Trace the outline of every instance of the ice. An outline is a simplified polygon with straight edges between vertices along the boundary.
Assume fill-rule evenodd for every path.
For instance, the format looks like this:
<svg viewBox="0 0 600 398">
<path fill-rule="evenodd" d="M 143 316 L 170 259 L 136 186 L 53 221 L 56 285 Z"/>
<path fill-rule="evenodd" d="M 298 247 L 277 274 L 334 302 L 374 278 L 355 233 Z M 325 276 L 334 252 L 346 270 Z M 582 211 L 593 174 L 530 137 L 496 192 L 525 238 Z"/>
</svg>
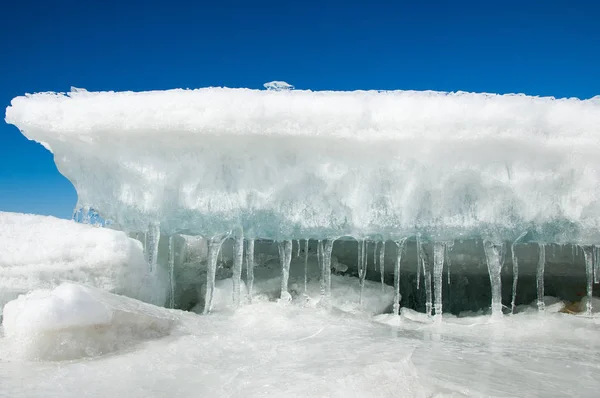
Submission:
<svg viewBox="0 0 600 398">
<path fill-rule="evenodd" d="M 329 239 L 324 242 L 321 249 L 322 277 L 324 285 L 324 292 L 322 292 L 321 300 L 324 307 L 329 307 L 331 302 L 331 272 L 332 252 L 334 240 Z"/>
<path fill-rule="evenodd" d="M 243 261 L 243 243 L 244 241 L 242 232 L 238 232 L 234 239 L 233 253 L 234 257 L 233 262 L 233 300 L 234 306 L 239 307 L 241 300 L 240 295 L 241 297 L 241 281 Z"/>
<path fill-rule="evenodd" d="M 417 247 L 419 253 L 418 257 L 423 269 L 423 276 L 425 285 L 426 295 L 426 315 L 431 317 L 432 313 L 432 287 L 431 264 L 429 258 L 421 242 L 419 240 Z"/>
<path fill-rule="evenodd" d="M 416 252 L 417 266 L 416 275 L 417 273 L 416 280 L 416 287 L 418 291 L 420 287 L 420 280 L 422 264 L 422 260 L 421 256 L 422 252 L 422 243 L 420 234 L 417 234 L 416 239 Z"/>
<path fill-rule="evenodd" d="M 291 300 L 291 296 L 288 291 L 288 283 L 292 253 L 292 240 L 286 240 L 278 243 L 279 247 L 279 254 L 281 265 L 281 294 L 280 298 L 282 302 L 287 302 Z"/>
<path fill-rule="evenodd" d="M 217 261 L 218 255 L 221 250 L 221 247 L 227 236 L 217 236 L 210 239 L 208 243 L 208 258 L 206 282 L 205 297 L 205 303 L 203 313 L 207 314 L 211 312 L 213 308 L 213 304 L 215 288 L 215 284 Z M 233 296 L 233 289 L 232 294 Z"/>
<path fill-rule="evenodd" d="M 363 292 L 367 269 L 367 248 L 365 239 L 360 239 L 357 241 L 358 245 L 358 266 L 357 264 L 358 270 L 359 284 L 360 288 L 359 303 L 361 306 L 363 303 Z"/>
<path fill-rule="evenodd" d="M 158 256 L 158 249 L 160 241 L 160 227 L 159 223 L 155 222 L 151 222 L 148 228 L 146 235 L 147 242 L 146 244 L 147 252 L 146 250 L 148 262 L 150 267 L 150 271 L 155 270 L 157 266 Z"/>
<path fill-rule="evenodd" d="M 445 244 L 442 242 L 434 242 L 434 260 L 433 271 L 434 293 L 434 309 L 436 318 L 441 319 L 438 315 L 442 315 L 442 290 L 443 270 L 445 255 Z"/>
<path fill-rule="evenodd" d="M 488 270 L 492 293 L 491 306 L 492 314 L 495 318 L 502 316 L 502 298 L 501 277 L 501 273 L 504 262 L 504 244 L 490 241 L 484 241 L 484 248 Z"/>
<path fill-rule="evenodd" d="M 286 82 L 282 81 L 273 81 L 271 82 L 265 83 L 263 86 L 268 90 L 274 91 L 293 90 L 294 86 Z"/>
<path fill-rule="evenodd" d="M 511 313 L 514 313 L 517 288 L 519 271 L 518 259 L 515 251 L 517 243 L 526 236 L 527 232 L 523 232 L 511 245 L 511 254 L 513 269 L 513 281 L 512 288 L 511 309 Z M 573 255 L 573 263 L 574 261 L 574 253 Z M 576 246 L 571 246 L 574 247 Z"/>
<path fill-rule="evenodd" d="M 384 279 L 385 273 L 385 241 L 382 241 L 379 253 L 379 267 L 381 286 L 383 292 L 385 285 Z"/>
<path fill-rule="evenodd" d="M 402 253 L 404 249 L 407 237 L 395 243 L 397 244 L 397 253 L 395 265 L 394 270 L 394 293 L 393 312 L 396 316 L 399 315 L 400 303 L 401 296 L 400 293 L 400 277 L 401 263 Z"/>
<path fill-rule="evenodd" d="M 128 347 L 148 339 L 162 337 L 168 334 L 176 321 L 175 316 L 165 310 L 123 296 L 119 296 L 94 288 L 65 282 L 53 290 L 36 290 L 6 304 L 4 308 L 3 327 L 11 353 L 23 359 L 46 360 L 62 360 L 101 355 Z"/>
<path fill-rule="evenodd" d="M 169 296 L 169 308 L 175 308 L 175 256 L 174 237 L 170 235 L 169 240 L 169 244 L 168 251 L 169 249 L 168 258 L 169 282 L 170 287 Z"/>
<path fill-rule="evenodd" d="M 0 309 L 9 301 L 20 295 L 36 289 L 52 289 L 64 281 L 78 282 L 159 305 L 166 304 L 168 290 L 168 274 L 160 268 L 151 274 L 139 241 L 130 238 L 123 232 L 81 224 L 52 217 L 24 214 L 0 212 Z"/>
<path fill-rule="evenodd" d="M 254 278 L 254 239 L 247 239 L 246 242 L 246 253 L 247 275 L 248 301 L 250 303 L 252 303 L 253 290 Z"/>
<path fill-rule="evenodd" d="M 586 312 L 590 316 L 592 312 L 592 304 L 593 284 L 593 280 L 594 250 L 594 246 L 583 246 L 584 257 L 585 261 L 586 273 L 586 291 L 587 295 Z"/>
<path fill-rule="evenodd" d="M 537 294 L 538 299 L 537 304 L 539 311 L 544 311 L 545 307 L 543 299 L 544 295 L 544 274 L 546 259 L 546 249 L 544 244 L 540 243 L 539 246 L 539 256 L 536 276 Z"/>
<path fill-rule="evenodd" d="M 305 239 L 304 254 L 304 291 L 305 295 L 307 292 L 307 288 L 308 268 L 308 259 L 309 243 L 308 239 Z"/>
<path fill-rule="evenodd" d="M 239 308 L 234 314 L 215 312 L 208 317 L 148 306 L 144 307 L 143 326 L 148 322 L 166 326 L 151 336 L 137 335 L 134 330 L 127 331 L 127 335 L 113 334 L 115 345 L 107 345 L 113 350 L 86 352 L 69 349 L 85 340 L 79 334 L 66 345 L 56 344 L 59 340 L 34 335 L 28 327 L 25 332 L 33 338 L 29 346 L 42 348 L 41 353 L 49 352 L 49 347 L 57 348 L 53 355 L 41 357 L 52 361 L 24 362 L 22 356 L 15 355 L 13 337 L 0 337 L 0 378 L 5 396 L 48 396 L 77 397 L 83 392 L 94 397 L 118 396 L 137 397 L 160 396 L 360 396 L 379 397 L 484 396 L 595 396 L 600 386 L 598 363 L 600 348 L 600 332 L 598 320 L 547 311 L 544 317 L 538 316 L 534 301 L 531 307 L 536 312 L 522 312 L 493 323 L 485 316 L 458 318 L 445 313 L 443 324 L 430 323 L 426 315 L 402 308 L 402 322 L 393 322 L 389 313 L 366 319 L 359 314 L 322 311 L 300 305 L 281 306 L 270 302 L 259 302 Z M 114 313 L 117 302 L 123 315 L 120 319 L 126 324 L 138 311 L 121 302 L 120 296 L 106 305 Z M 333 299 L 343 296 L 335 293 L 338 288 L 358 289 L 354 279 L 333 275 Z M 365 301 L 381 295 L 379 284 L 366 282 Z M 100 347 L 99 330 L 84 325 L 81 329 L 95 338 L 87 340 Z M 81 356 L 95 355 L 94 360 L 54 361 L 61 358 L 75 358 L 69 351 Z M 218 297 L 230 303 L 233 284 L 229 278 L 228 287 Z M 26 305 L 44 317 L 37 304 Z M 94 312 L 84 311 L 84 315 L 88 320 Z M 316 280 L 310 289 L 319 292 Z M 104 296 L 91 302 L 105 302 Z M 118 328 L 114 321 L 108 328 Z"/>
<path fill-rule="evenodd" d="M 51 148 L 58 168 L 76 187 L 80 207 L 91 206 L 120 229 L 143 232 L 151 222 L 158 222 L 164 236 L 177 232 L 210 237 L 241 227 L 258 238 L 281 240 L 315 237 L 357 236 L 395 240 L 420 233 L 435 240 L 475 237 L 496 241 L 513 241 L 523 230 L 531 230 L 538 242 L 600 243 L 600 202 L 597 198 L 600 162 L 596 149 L 600 144 L 600 100 L 559 99 L 512 95 L 402 91 L 315 92 L 302 90 L 280 91 L 215 88 L 142 92 L 99 92 L 41 93 L 14 98 L 6 111 L 6 122 L 17 125 L 24 135 Z"/>
<path fill-rule="evenodd" d="M 600 283 L 600 246 L 598 246 L 594 245 L 594 283 Z"/>
</svg>

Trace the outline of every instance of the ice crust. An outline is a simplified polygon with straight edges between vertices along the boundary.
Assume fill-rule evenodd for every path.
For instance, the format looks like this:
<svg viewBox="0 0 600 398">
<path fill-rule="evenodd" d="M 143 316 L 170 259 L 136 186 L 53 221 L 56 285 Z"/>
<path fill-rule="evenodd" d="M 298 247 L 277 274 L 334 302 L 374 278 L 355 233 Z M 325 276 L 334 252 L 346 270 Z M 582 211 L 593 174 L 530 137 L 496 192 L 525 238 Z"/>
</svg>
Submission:
<svg viewBox="0 0 600 398">
<path fill-rule="evenodd" d="M 65 283 L 52 290 L 36 290 L 6 304 L 4 308 L 3 328 L 14 354 L 24 359 L 45 360 L 62 360 L 101 355 L 133 345 L 148 339 L 167 336 L 175 323 L 176 317 L 167 310 L 98 289 L 71 283 Z"/>
<path fill-rule="evenodd" d="M 208 88 L 144 92 L 99 92 L 41 93 L 15 98 L 6 111 L 6 121 L 17 126 L 26 137 L 39 142 L 54 153 L 58 169 L 76 186 L 80 206 L 91 206 L 122 229 L 142 231 L 157 220 L 165 233 L 181 232 L 211 236 L 242 226 L 246 236 L 275 239 L 311 237 L 378 236 L 395 239 L 420 233 L 438 240 L 474 236 L 497 240 L 512 240 L 528 229 L 537 241 L 589 243 L 600 242 L 600 201 L 597 196 L 600 179 L 600 97 L 587 100 L 545 98 L 516 95 L 398 91 L 321 92 Z"/>
<path fill-rule="evenodd" d="M 164 305 L 167 289 L 163 282 L 167 278 L 159 272 L 151 274 L 139 241 L 129 238 L 125 233 L 105 228 L 100 228 L 46 216 L 0 212 L 0 309 L 9 301 L 24 293 L 37 289 L 51 289 L 66 281 L 78 282 L 159 305 Z"/>
</svg>

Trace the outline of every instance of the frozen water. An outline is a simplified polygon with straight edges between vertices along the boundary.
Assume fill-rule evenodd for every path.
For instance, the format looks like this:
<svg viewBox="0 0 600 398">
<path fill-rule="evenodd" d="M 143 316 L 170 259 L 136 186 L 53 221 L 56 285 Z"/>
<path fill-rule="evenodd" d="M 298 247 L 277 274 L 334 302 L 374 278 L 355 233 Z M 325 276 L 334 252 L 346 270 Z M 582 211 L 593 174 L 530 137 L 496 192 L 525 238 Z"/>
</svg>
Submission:
<svg viewBox="0 0 600 398">
<path fill-rule="evenodd" d="M 3 327 L 11 354 L 23 359 L 46 360 L 60 360 L 102 355 L 117 350 L 122 349 L 150 338 L 162 337 L 168 334 L 176 320 L 175 315 L 163 309 L 122 296 L 118 296 L 95 288 L 69 283 L 65 283 L 52 290 L 36 290 L 6 304 L 4 308 Z"/>
<path fill-rule="evenodd" d="M 444 323 L 431 323 L 417 313 L 403 309 L 401 324 L 384 315 L 378 315 L 372 320 L 359 315 L 324 311 L 299 305 L 281 306 L 274 303 L 258 302 L 236 310 L 235 315 L 216 311 L 209 317 L 145 306 L 141 324 L 155 324 L 159 333 L 152 336 L 139 336 L 130 331 L 128 344 L 121 344 L 123 335 L 113 334 L 117 340 L 112 355 L 99 356 L 93 360 L 75 360 L 63 362 L 24 362 L 21 356 L 15 356 L 14 335 L 0 337 L 0 377 L 3 395 L 12 396 L 48 396 L 77 397 L 83 392 L 92 397 L 120 396 L 137 397 L 160 396 L 367 396 L 371 397 L 498 396 L 593 397 L 600 387 L 600 332 L 598 320 L 550 312 L 541 318 L 536 312 L 523 312 L 493 323 L 486 316 L 459 318 L 444 314 Z M 116 327 L 115 312 L 121 312 L 120 322 L 137 324 L 140 303 L 118 297 L 96 296 L 76 286 L 65 308 L 92 308 L 100 302 L 112 312 L 112 324 L 104 311 L 94 310 L 69 320 L 67 331 L 78 325 L 82 333 L 66 347 L 50 334 L 36 334 L 28 327 L 21 332 L 31 337 L 30 347 L 53 347 L 58 349 L 49 358 L 58 359 L 65 353 L 83 353 L 69 348 L 83 341 L 88 332 L 95 338 L 85 341 L 99 344 L 98 329 L 88 325 L 101 321 L 109 329 Z M 39 307 L 28 297 L 23 308 L 42 314 Z M 231 301 L 232 283 L 229 279 L 229 290 L 221 296 Z M 379 294 L 379 286 L 374 284 L 368 294 Z"/>
<path fill-rule="evenodd" d="M 159 305 L 165 305 L 168 292 L 168 276 L 166 270 L 159 269 L 150 274 L 140 241 L 129 238 L 125 233 L 105 228 L 100 228 L 45 216 L 0 212 L 0 309 L 9 301 L 24 293 L 41 288 L 52 289 L 64 281 L 71 281 L 85 284 Z"/>
<path fill-rule="evenodd" d="M 196 90 L 175 90 L 134 93 L 95 92 L 45 93 L 16 97 L 6 111 L 6 121 L 19 127 L 23 134 L 52 150 L 59 170 L 76 186 L 80 206 L 95 208 L 118 228 L 143 232 L 151 222 L 159 222 L 164 235 L 181 232 L 209 237 L 241 227 L 255 237 L 280 240 L 313 237 L 357 236 L 398 239 L 420 233 L 442 240 L 473 236 L 499 241 L 513 241 L 522 231 L 531 230 L 538 242 L 600 243 L 600 202 L 597 198 L 600 162 L 596 149 L 600 144 L 600 100 L 558 99 L 511 95 L 398 91 L 317 92 L 208 88 Z"/>
<path fill-rule="evenodd" d="M 273 81 L 266 83 L 263 85 L 267 90 L 276 91 L 289 90 L 293 90 L 294 86 L 286 82 L 282 81 Z"/>
</svg>

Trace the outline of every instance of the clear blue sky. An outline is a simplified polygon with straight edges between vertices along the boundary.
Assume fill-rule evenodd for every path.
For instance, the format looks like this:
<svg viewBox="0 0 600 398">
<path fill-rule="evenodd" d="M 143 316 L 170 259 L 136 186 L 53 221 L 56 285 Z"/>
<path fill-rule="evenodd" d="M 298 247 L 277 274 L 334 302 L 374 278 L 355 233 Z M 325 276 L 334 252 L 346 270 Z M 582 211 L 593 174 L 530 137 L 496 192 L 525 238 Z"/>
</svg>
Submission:
<svg viewBox="0 0 600 398">
<path fill-rule="evenodd" d="M 0 10 L 0 101 L 3 110 L 13 97 L 29 92 L 69 90 L 70 86 L 83 87 L 89 90 L 142 90 L 187 87 L 220 86 L 261 88 L 263 83 L 272 80 L 286 80 L 298 88 L 343 90 L 364 89 L 427 89 L 449 91 L 460 90 L 588 98 L 600 93 L 600 6 L 597 1 L 511 1 L 326 1 L 165 1 L 69 1 L 21 0 L 4 2 Z M 0 123 L 0 211 L 29 212 L 70 218 L 77 196 L 70 183 L 56 171 L 51 155 L 37 144 L 26 140 L 15 127 Z"/>
</svg>

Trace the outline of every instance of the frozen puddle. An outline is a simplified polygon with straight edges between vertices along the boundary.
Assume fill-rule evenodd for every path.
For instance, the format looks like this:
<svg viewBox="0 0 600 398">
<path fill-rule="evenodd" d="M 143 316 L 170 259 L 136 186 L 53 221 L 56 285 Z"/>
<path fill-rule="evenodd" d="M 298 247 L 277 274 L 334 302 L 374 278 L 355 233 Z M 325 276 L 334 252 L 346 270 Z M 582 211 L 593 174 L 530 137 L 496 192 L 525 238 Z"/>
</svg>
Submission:
<svg viewBox="0 0 600 398">
<path fill-rule="evenodd" d="M 0 339 L 0 396 L 95 396 L 99 397 L 198 396 L 223 397 L 269 396 L 398 397 L 421 396 L 596 396 L 600 383 L 600 320 L 562 314 L 523 313 L 490 323 L 488 317 L 458 318 L 448 316 L 439 324 L 410 320 L 411 311 L 403 311 L 401 316 L 380 315 L 372 319 L 339 311 L 263 302 L 243 306 L 235 312 L 216 312 L 207 316 L 156 307 L 94 289 L 68 284 L 49 292 L 39 292 L 12 302 L 5 310 L 5 336 Z M 27 348 L 26 354 L 60 355 L 61 340 L 56 333 L 75 329 L 64 352 L 87 357 L 68 361 L 32 361 L 15 354 L 15 348 Z M 97 331 L 100 323 L 105 330 L 114 331 L 113 340 Z M 105 355 L 95 356 L 107 341 L 112 342 Z M 143 330 L 155 330 L 148 335 Z"/>
</svg>

